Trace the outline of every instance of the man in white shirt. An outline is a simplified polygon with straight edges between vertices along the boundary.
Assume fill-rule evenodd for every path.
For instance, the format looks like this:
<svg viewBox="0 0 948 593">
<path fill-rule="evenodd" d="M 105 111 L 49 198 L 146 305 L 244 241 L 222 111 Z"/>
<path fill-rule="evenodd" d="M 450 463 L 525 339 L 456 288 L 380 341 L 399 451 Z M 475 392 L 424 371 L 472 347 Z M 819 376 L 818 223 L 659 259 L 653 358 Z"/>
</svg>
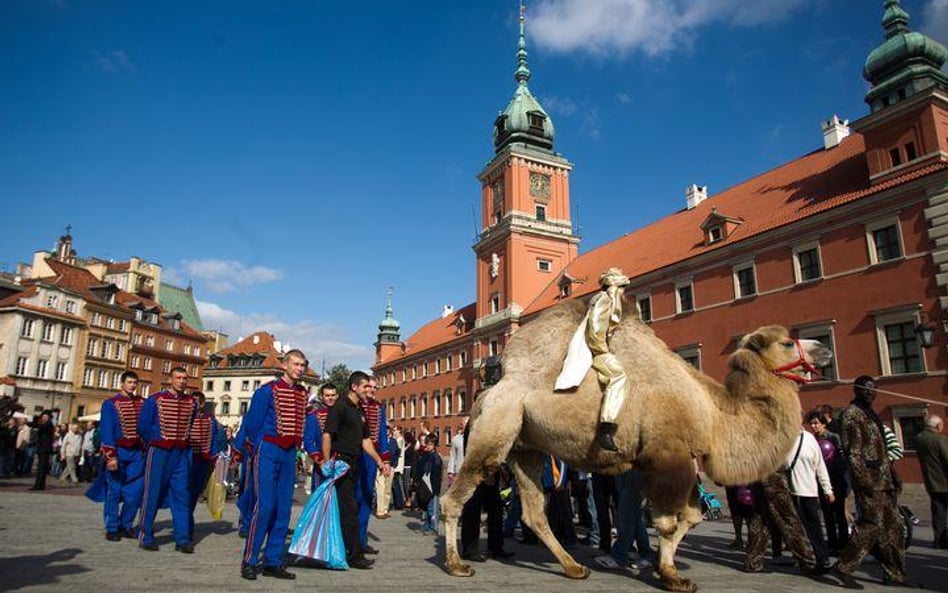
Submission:
<svg viewBox="0 0 948 593">
<path fill-rule="evenodd" d="M 821 488 L 829 503 L 835 500 L 829 476 L 820 446 L 813 434 L 805 430 L 801 430 L 800 434 L 790 451 L 786 460 L 789 471 L 789 488 L 798 514 L 804 526 L 816 557 L 817 565 L 824 567 L 829 566 L 829 556 L 821 524 L 819 492 Z"/>
<path fill-rule="evenodd" d="M 69 424 L 69 430 L 63 439 L 63 441 L 60 452 L 61 457 L 65 462 L 66 468 L 58 479 L 61 484 L 67 479 L 71 479 L 74 484 L 78 484 L 79 480 L 77 472 L 78 459 L 82 453 L 82 436 L 78 432 L 78 426 L 75 424 Z"/>
<path fill-rule="evenodd" d="M 465 453 L 464 448 L 464 432 L 469 418 L 465 416 L 462 421 L 458 423 L 456 433 L 452 439 L 450 445 L 450 453 L 447 467 L 448 487 L 452 484 L 460 469 L 463 462 Z"/>
</svg>

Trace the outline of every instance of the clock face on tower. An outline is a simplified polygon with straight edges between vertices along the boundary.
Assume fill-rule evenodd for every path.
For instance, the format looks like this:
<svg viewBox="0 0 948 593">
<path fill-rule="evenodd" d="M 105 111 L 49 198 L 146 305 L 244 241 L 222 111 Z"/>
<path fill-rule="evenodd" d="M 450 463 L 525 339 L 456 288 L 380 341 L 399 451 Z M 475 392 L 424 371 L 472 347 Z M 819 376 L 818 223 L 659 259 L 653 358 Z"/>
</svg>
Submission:
<svg viewBox="0 0 948 593">
<path fill-rule="evenodd" d="M 533 172 L 531 172 L 529 177 L 530 191 L 531 197 L 548 199 L 550 196 L 550 179 L 549 175 Z"/>
</svg>

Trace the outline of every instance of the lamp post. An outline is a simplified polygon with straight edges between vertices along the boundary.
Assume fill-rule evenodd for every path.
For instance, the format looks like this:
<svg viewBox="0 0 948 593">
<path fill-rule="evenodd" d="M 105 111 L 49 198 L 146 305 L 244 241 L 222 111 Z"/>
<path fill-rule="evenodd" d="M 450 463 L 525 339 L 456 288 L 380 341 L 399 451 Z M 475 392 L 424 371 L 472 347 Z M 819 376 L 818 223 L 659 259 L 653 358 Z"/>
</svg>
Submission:
<svg viewBox="0 0 948 593">
<path fill-rule="evenodd" d="M 922 319 L 915 328 L 916 335 L 921 346 L 926 349 L 931 347 L 934 343 L 934 335 L 935 331 L 933 325 L 925 320 L 924 314 Z"/>
</svg>

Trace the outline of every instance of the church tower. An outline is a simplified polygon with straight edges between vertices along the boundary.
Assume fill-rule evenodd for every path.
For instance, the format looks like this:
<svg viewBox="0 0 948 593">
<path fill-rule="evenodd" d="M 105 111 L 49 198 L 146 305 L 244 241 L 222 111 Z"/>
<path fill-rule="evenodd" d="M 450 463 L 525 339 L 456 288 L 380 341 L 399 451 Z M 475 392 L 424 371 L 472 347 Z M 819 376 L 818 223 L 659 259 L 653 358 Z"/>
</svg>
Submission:
<svg viewBox="0 0 948 593">
<path fill-rule="evenodd" d="M 478 240 L 473 246 L 477 261 L 476 282 L 477 288 L 475 332 L 476 336 L 475 358 L 479 359 L 498 354 L 512 331 L 518 326 L 520 312 L 539 295 L 577 255 L 579 238 L 574 235 L 570 216 L 569 177 L 573 165 L 554 150 L 554 127 L 551 119 L 531 92 L 528 85 L 531 75 L 528 65 L 524 28 L 524 8 L 521 3 L 517 63 L 514 78 L 517 84 L 512 100 L 494 122 L 494 138 L 495 155 L 478 176 L 481 186 L 481 229 Z"/>
<path fill-rule="evenodd" d="M 391 300 L 391 289 L 387 296 L 387 300 L 384 317 L 378 326 L 379 331 L 375 345 L 376 349 L 376 364 L 394 355 L 401 354 L 402 350 L 402 346 L 400 338 L 400 323 L 394 318 Z"/>
</svg>

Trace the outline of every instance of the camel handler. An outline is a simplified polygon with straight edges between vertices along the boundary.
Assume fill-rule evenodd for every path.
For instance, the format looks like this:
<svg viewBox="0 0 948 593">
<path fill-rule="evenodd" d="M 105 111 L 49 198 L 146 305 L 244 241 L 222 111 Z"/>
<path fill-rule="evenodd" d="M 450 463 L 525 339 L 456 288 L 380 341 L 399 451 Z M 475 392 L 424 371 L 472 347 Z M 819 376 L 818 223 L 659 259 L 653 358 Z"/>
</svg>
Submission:
<svg viewBox="0 0 948 593">
<path fill-rule="evenodd" d="M 619 360 L 609 349 L 609 339 L 622 320 L 623 288 L 631 282 L 618 268 L 609 268 L 600 276 L 599 283 L 602 290 L 591 299 L 587 314 L 575 333 L 570 343 L 561 373 L 556 381 L 554 390 L 567 390 L 577 387 L 582 381 L 591 366 L 596 371 L 604 393 L 597 432 L 597 442 L 603 450 L 618 451 L 613 438 L 617 429 L 616 419 L 624 401 L 628 387 L 626 374 Z"/>
</svg>

